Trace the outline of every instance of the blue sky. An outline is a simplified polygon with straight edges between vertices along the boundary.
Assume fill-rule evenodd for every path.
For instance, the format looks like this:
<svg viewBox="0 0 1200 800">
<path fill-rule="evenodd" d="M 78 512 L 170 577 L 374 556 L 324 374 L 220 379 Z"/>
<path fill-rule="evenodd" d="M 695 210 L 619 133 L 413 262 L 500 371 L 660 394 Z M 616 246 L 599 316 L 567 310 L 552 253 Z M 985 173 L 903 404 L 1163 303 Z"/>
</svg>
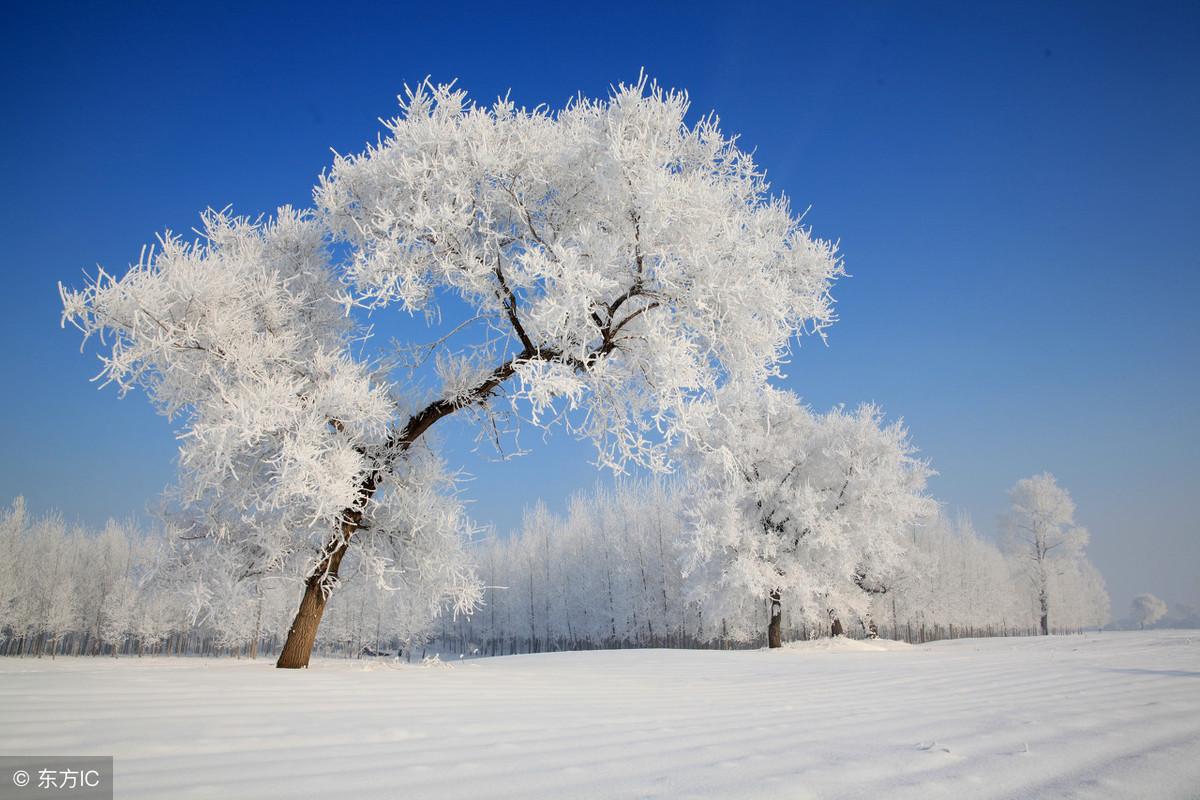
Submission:
<svg viewBox="0 0 1200 800">
<path fill-rule="evenodd" d="M 635 79 L 642 66 L 662 83 L 689 89 L 697 112 L 714 109 L 798 206 L 820 237 L 840 239 L 850 275 L 836 290 L 841 318 L 824 346 L 809 342 L 794 356 L 787 383 L 817 407 L 871 400 L 904 419 L 937 470 L 933 493 L 991 533 L 1009 486 L 1020 477 L 1050 469 L 1072 493 L 1093 536 L 1091 555 L 1108 579 L 1118 617 L 1136 591 L 1200 605 L 1197 399 L 1200 320 L 1200 7 L 1192 3 L 1086 4 L 789 4 L 620 4 L 560 6 L 414 5 L 201 4 L 9 4 L 0 49 L 4 118 L 0 131 L 2 261 L 0 499 L 23 493 L 36 511 L 54 508 L 88 523 L 144 511 L 173 475 L 173 428 L 138 396 L 123 400 L 88 383 L 98 364 L 58 322 L 57 280 L 78 284 L 83 269 L 121 270 L 164 227 L 186 232 L 209 205 L 257 215 L 286 202 L 304 206 L 332 148 L 349 153 L 375 137 L 405 81 L 456 78 L 481 102 L 511 90 L 518 103 L 560 105 L 575 92 L 602 96 L 611 82 Z M 532 455 L 500 466 L 470 452 L 470 432 L 451 422 L 443 433 L 448 458 L 477 476 L 468 488 L 477 518 L 509 528 L 539 496 L 554 505 L 598 479 L 584 444 L 526 436 Z"/>
</svg>

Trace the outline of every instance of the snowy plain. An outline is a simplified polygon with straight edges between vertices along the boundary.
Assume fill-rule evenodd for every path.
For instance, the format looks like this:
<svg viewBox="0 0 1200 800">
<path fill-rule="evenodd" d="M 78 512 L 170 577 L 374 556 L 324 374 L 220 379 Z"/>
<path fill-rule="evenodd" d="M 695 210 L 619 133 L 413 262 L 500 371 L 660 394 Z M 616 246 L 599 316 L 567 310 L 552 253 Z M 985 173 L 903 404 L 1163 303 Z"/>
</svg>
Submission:
<svg viewBox="0 0 1200 800">
<path fill-rule="evenodd" d="M 911 647 L 889 642 L 817 641 L 774 651 L 627 650 L 560 653 L 469 660 L 432 667 L 382 662 L 316 660 L 308 671 L 275 671 L 269 660 L 112 658 L 0 659 L 0 754 L 114 754 L 118 798 L 430 797 L 599 798 L 904 798 L 1200 798 L 1200 631 L 1150 631 L 1037 638 L 962 639 Z"/>
</svg>

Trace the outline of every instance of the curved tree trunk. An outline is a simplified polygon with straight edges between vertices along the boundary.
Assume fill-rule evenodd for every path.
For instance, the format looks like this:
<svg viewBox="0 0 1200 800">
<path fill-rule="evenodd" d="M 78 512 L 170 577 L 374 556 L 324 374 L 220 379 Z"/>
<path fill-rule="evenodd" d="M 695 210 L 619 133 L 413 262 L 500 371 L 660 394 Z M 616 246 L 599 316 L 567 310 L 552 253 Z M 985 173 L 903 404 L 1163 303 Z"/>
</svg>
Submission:
<svg viewBox="0 0 1200 800">
<path fill-rule="evenodd" d="M 344 511 L 340 534 L 330 544 L 330 552 L 307 579 L 301 603 L 276 666 L 280 668 L 306 668 L 328 597 L 336 584 L 338 569 L 353 535 L 362 526 L 364 510 L 377 489 L 380 472 L 387 470 L 394 459 L 399 458 L 439 420 L 461 409 L 486 399 L 493 391 L 516 373 L 517 366 L 525 360 L 562 361 L 563 355 L 550 348 L 535 348 L 530 343 L 516 315 L 516 300 L 504 280 L 504 275 L 497 270 L 497 277 L 504 295 L 506 310 L 515 329 L 525 345 L 524 350 L 496 367 L 485 378 L 466 393 L 433 401 L 411 417 L 402 428 L 389 435 L 386 450 L 388 454 L 364 480 L 360 488 L 360 502 L 354 507 Z M 592 356 L 606 356 L 616 348 L 614 331 L 606 331 L 604 343 L 593 351 Z M 644 312 L 642 307 L 615 327 L 616 332 L 630 319 Z M 335 429 L 341 429 L 341 421 L 330 420 Z"/>
<path fill-rule="evenodd" d="M 777 590 L 773 590 L 770 595 L 770 619 L 768 629 L 768 644 L 769 648 L 782 648 L 781 614 L 781 593 Z"/>
<path fill-rule="evenodd" d="M 305 588 L 297 614 L 290 628 L 283 648 L 276 664 L 277 668 L 294 669 L 307 668 L 319 626 L 329 597 L 336 583 L 341 561 L 349 547 L 351 537 L 358 523 L 346 521 L 342 525 L 340 541 L 306 581 Z"/>
</svg>

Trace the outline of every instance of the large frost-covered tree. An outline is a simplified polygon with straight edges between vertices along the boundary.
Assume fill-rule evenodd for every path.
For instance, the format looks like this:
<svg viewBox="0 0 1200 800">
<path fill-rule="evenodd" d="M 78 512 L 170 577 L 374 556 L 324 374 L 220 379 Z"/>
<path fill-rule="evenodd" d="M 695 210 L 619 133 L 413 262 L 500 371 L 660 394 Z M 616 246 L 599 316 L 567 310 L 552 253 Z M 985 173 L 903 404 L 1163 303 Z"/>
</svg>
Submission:
<svg viewBox="0 0 1200 800">
<path fill-rule="evenodd" d="M 1023 561 L 1026 573 L 1034 588 L 1038 605 L 1040 630 L 1043 635 L 1049 634 L 1049 619 L 1053 578 L 1079 559 L 1089 538 L 1086 530 L 1074 522 L 1075 504 L 1067 491 L 1058 485 L 1054 476 L 1047 472 L 1020 480 L 1009 491 L 1011 509 L 1005 520 L 1009 548 Z"/>
<path fill-rule="evenodd" d="M 901 423 L 883 424 L 881 413 L 873 405 L 815 415 L 789 392 L 768 388 L 753 390 L 731 384 L 708 406 L 703 439 L 694 444 L 695 515 L 688 544 L 688 572 L 706 576 L 696 581 L 714 614 L 730 619 L 753 619 L 743 611 L 746 604 L 769 604 L 768 646 L 782 645 L 782 605 L 784 600 L 814 621 L 838 612 L 867 613 L 870 589 L 889 574 L 903 555 L 902 536 L 914 521 L 933 511 L 934 505 L 923 493 L 930 468 L 918 458 Z"/>
<path fill-rule="evenodd" d="M 105 343 L 103 376 L 123 390 L 141 386 L 163 414 L 182 417 L 179 504 L 194 520 L 188 535 L 212 543 L 240 579 L 267 574 L 298 575 L 306 587 L 278 666 L 305 667 L 326 603 L 351 546 L 378 579 L 466 610 L 478 599 L 478 584 L 466 564 L 461 535 L 467 524 L 441 463 L 426 447 L 430 427 L 450 414 L 471 409 L 487 432 L 504 430 L 505 418 L 547 427 L 556 423 L 596 443 L 599 463 L 664 469 L 674 440 L 689 427 L 697 402 L 729 380 L 761 382 L 773 374 L 795 335 L 834 321 L 829 286 L 842 270 L 834 246 L 811 237 L 785 199 L 771 196 L 762 173 L 710 115 L 688 124 L 688 97 L 642 80 L 600 100 L 576 99 L 560 110 L 520 108 L 506 98 L 482 108 L 453 86 L 425 83 L 407 93 L 385 136 L 359 156 L 338 157 L 316 187 L 313 213 L 282 208 L 275 218 L 258 224 L 217 212 L 206 215 L 203 240 L 190 244 L 170 235 L 119 279 L 102 273 L 81 291 L 63 290 L 64 318 Z M 406 377 L 360 357 L 366 314 L 391 306 L 422 317 L 432 330 L 424 342 L 409 342 L 412 354 L 435 365 L 435 382 L 422 393 Z"/>
</svg>

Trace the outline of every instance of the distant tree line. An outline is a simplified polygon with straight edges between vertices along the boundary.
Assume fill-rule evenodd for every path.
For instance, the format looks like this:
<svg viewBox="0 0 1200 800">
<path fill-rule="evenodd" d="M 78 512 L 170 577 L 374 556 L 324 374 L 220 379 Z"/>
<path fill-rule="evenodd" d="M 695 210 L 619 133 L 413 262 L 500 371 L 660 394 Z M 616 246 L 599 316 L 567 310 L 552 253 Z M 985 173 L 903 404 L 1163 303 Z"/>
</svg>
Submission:
<svg viewBox="0 0 1200 800">
<path fill-rule="evenodd" d="M 701 583 L 702 573 L 688 572 L 690 515 L 695 501 L 684 481 L 626 481 L 574 496 L 561 516 L 540 503 L 527 511 L 522 527 L 506 537 L 490 533 L 478 539 L 469 551 L 486 589 L 482 605 L 469 617 L 406 604 L 404 592 L 385 590 L 354 561 L 348 562 L 316 643 L 316 653 L 335 656 L 385 653 L 418 659 L 427 654 L 474 656 L 622 647 L 758 648 L 767 644 L 770 599 L 732 603 Z M 301 584 L 277 578 L 222 579 L 218 572 L 183 569 L 171 538 L 140 531 L 133 523 L 111 521 L 99 532 L 69 526 L 57 515 L 32 518 L 19 498 L 0 518 L 0 547 L 11 556 L 0 563 L 0 654 L 29 656 L 88 655 L 211 655 L 252 657 L 281 651 Z M 915 643 L 957 637 L 1038 634 L 1042 615 L 1041 572 L 1015 540 L 1004 547 L 977 534 L 969 521 L 934 513 L 903 530 L 903 557 L 888 575 L 868 584 L 849 575 L 841 598 L 831 594 L 822 605 L 787 605 L 781 610 L 783 638 L 802 640 L 840 633 L 858 638 L 876 635 Z M 1050 632 L 1067 633 L 1103 625 L 1109 621 L 1109 601 L 1101 575 L 1079 551 L 1044 562 Z"/>
<path fill-rule="evenodd" d="M 440 620 L 432 632 L 446 651 L 493 655 L 580 649 L 635 647 L 766 647 L 770 599 L 738 604 L 712 597 L 711 588 L 686 575 L 688 509 L 695 499 L 676 482 L 627 482 L 574 497 L 563 516 L 552 513 L 542 504 L 527 512 L 522 529 L 510 536 L 491 536 L 479 543 L 476 558 L 479 572 L 488 588 L 482 609 L 472 616 Z M 832 635 L 835 630 L 857 638 L 879 636 L 913 642 L 973 636 L 1037 635 L 1040 631 L 1040 599 L 1021 550 L 1004 548 L 978 535 L 966 517 L 954 521 L 937 512 L 902 532 L 906 543 L 902 560 L 885 582 L 858 588 L 851 574 L 845 584 L 862 594 L 865 604 L 829 596 L 823 604 L 782 608 L 783 639 L 802 640 Z M 1047 566 L 1048 593 L 1053 603 L 1049 632 L 1066 634 L 1105 625 L 1110 619 L 1109 599 L 1101 574 L 1078 553 Z"/>
</svg>

